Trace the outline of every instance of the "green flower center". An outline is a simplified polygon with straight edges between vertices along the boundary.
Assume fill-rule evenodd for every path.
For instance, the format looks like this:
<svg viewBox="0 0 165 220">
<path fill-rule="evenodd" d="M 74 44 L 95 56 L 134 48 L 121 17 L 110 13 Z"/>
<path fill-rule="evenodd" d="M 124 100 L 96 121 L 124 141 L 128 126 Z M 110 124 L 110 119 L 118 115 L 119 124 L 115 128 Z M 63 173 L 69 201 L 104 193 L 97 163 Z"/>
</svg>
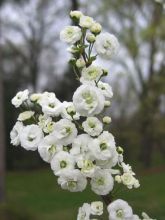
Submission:
<svg viewBox="0 0 165 220">
<path fill-rule="evenodd" d="M 77 186 L 77 182 L 72 180 L 73 181 L 69 181 L 68 183 L 68 187 L 71 188 L 75 188 Z"/>
<path fill-rule="evenodd" d="M 66 137 L 67 136 L 69 136 L 72 132 L 72 131 L 71 127 L 64 127 L 66 128 L 62 129 L 61 134 Z"/>
<path fill-rule="evenodd" d="M 55 106 L 55 104 L 54 103 L 50 103 L 48 106 L 51 108 L 54 108 Z"/>
<path fill-rule="evenodd" d="M 69 134 L 71 134 L 72 130 L 70 127 L 66 127 L 65 130 L 66 128 L 66 133 Z"/>
<path fill-rule="evenodd" d="M 35 136 L 32 134 L 28 136 L 28 141 L 31 142 L 35 139 Z"/>
<path fill-rule="evenodd" d="M 94 167 L 94 165 L 92 161 L 90 160 L 85 160 L 83 164 L 83 166 L 82 171 L 89 170 L 93 169 Z"/>
<path fill-rule="evenodd" d="M 98 178 L 97 181 L 97 183 L 99 186 L 104 185 L 105 181 L 104 183 L 104 178 Z"/>
<path fill-rule="evenodd" d="M 101 143 L 100 146 L 100 148 L 102 151 L 107 149 L 107 144 L 105 143 Z"/>
<path fill-rule="evenodd" d="M 60 168 L 62 168 L 62 169 L 67 167 L 67 162 L 63 160 L 60 162 Z"/>
<path fill-rule="evenodd" d="M 88 104 L 92 104 L 93 102 L 93 98 L 91 94 L 89 93 L 91 92 L 84 92 L 82 96 L 85 100 L 86 103 Z"/>
<path fill-rule="evenodd" d="M 92 79 L 96 79 L 96 78 L 98 75 L 98 71 L 95 70 L 97 69 L 92 69 L 88 71 L 88 76 Z"/>
<path fill-rule="evenodd" d="M 74 32 L 72 31 L 74 30 L 69 29 L 68 28 L 67 33 L 70 37 L 72 37 Z"/>
<path fill-rule="evenodd" d="M 96 124 L 92 121 L 88 121 L 88 124 L 90 128 L 95 128 Z"/>
<path fill-rule="evenodd" d="M 119 209 L 120 210 L 117 210 L 116 214 L 118 215 L 115 215 L 119 218 L 123 218 L 124 217 L 124 213 L 123 210 Z"/>
<path fill-rule="evenodd" d="M 51 145 L 49 149 L 48 148 L 48 152 L 51 154 L 49 155 L 53 155 L 56 151 L 56 146 L 55 145 Z"/>
<path fill-rule="evenodd" d="M 111 42 L 107 40 L 104 44 L 104 48 L 107 49 L 110 47 L 111 47 Z"/>
</svg>

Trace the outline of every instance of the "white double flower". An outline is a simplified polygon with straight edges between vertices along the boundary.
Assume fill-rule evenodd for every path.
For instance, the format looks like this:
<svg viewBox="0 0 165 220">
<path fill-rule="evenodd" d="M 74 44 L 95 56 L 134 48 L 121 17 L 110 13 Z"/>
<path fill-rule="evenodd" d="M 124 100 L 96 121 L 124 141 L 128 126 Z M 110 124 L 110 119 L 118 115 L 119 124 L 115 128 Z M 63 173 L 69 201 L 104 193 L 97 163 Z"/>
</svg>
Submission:
<svg viewBox="0 0 165 220">
<path fill-rule="evenodd" d="M 90 149 L 92 154 L 95 158 L 95 159 L 100 160 L 107 160 L 114 157 L 116 153 L 115 141 L 113 135 L 107 131 L 104 131 L 99 137 L 92 140 L 89 146 Z"/>
<path fill-rule="evenodd" d="M 95 45 L 94 43 L 96 51 L 102 58 L 107 59 L 111 59 L 117 52 L 119 47 L 119 43 L 117 39 L 114 35 L 107 33 L 102 33 L 96 36 L 96 38 Z"/>
<path fill-rule="evenodd" d="M 90 85 L 81 85 L 75 92 L 73 96 L 73 103 L 75 107 L 77 112 L 82 116 L 93 116 L 98 114 L 102 111 L 104 107 L 104 103 L 105 99 L 101 91 L 101 90 L 94 86 Z"/>
<path fill-rule="evenodd" d="M 74 44 L 75 43 L 81 39 L 82 33 L 80 28 L 76 26 L 68 26 L 64 28 L 65 29 L 61 31 L 60 34 L 60 40 L 70 44 Z"/>
<path fill-rule="evenodd" d="M 38 125 L 32 124 L 30 125 L 26 125 L 28 126 L 23 127 L 22 132 L 21 130 L 19 137 L 20 135 L 20 140 L 21 146 L 27 150 L 33 150 L 31 151 L 37 150 L 39 144 L 43 138 L 44 137 L 43 133 L 41 129 Z"/>
</svg>

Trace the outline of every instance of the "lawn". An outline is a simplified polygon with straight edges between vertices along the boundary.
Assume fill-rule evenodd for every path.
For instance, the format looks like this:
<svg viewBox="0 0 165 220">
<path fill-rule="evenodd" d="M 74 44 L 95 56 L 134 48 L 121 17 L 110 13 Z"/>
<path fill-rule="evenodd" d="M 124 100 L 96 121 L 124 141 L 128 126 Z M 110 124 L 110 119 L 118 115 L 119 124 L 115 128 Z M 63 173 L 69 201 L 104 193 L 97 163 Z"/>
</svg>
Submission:
<svg viewBox="0 0 165 220">
<path fill-rule="evenodd" d="M 7 203 L 0 206 L 0 220 L 76 220 L 77 211 L 78 207 L 82 205 L 83 202 L 88 202 L 101 199 L 95 195 L 88 189 L 82 193 L 71 193 L 67 191 L 61 190 L 59 186 L 57 185 L 55 177 L 50 170 L 41 170 L 43 171 L 21 172 L 14 172 L 8 173 L 7 178 Z M 144 210 L 149 213 L 158 220 L 165 220 L 165 176 L 162 171 L 159 173 L 149 174 L 140 176 L 141 188 L 139 189 L 122 192 L 118 194 L 118 198 L 126 199 L 132 206 L 137 214 L 140 214 Z"/>
</svg>

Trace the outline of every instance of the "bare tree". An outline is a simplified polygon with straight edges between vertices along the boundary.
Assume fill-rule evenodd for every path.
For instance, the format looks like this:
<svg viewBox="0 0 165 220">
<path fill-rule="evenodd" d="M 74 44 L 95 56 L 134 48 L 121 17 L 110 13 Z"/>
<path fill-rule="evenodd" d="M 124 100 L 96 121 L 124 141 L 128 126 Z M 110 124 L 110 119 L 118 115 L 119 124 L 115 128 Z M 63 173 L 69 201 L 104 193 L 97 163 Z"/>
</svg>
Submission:
<svg viewBox="0 0 165 220">
<path fill-rule="evenodd" d="M 56 41 L 58 34 L 57 26 L 58 17 L 61 12 L 62 8 L 61 6 L 55 6 L 54 1 L 46 1 L 40 0 L 35 2 L 35 8 L 33 4 L 33 1 L 29 1 L 23 4 L 19 5 L 12 5 L 16 10 L 18 19 L 14 21 L 10 19 L 3 19 L 3 35 L 5 43 L 5 47 L 8 47 L 10 51 L 14 54 L 22 65 L 21 73 L 21 77 L 25 79 L 26 87 L 29 85 L 36 91 L 38 89 L 41 78 L 47 83 L 48 75 L 51 79 L 56 72 L 56 65 L 59 61 L 56 59 L 58 51 L 56 47 L 57 46 Z M 20 41 L 15 41 L 15 39 L 7 36 L 11 36 L 15 35 L 19 36 Z M 15 72 L 12 67 L 10 71 L 10 76 Z M 10 65 L 17 69 L 17 65 Z M 12 58 L 9 63 L 13 63 Z M 21 23 L 20 19 L 21 17 Z"/>
<path fill-rule="evenodd" d="M 163 70 L 165 66 L 164 58 L 164 36 L 163 32 L 164 22 L 164 14 L 162 6 L 154 1 L 141 1 L 143 0 L 133 1 L 127 1 L 103 0 L 101 3 L 95 0 L 96 5 L 100 4 L 95 16 L 100 15 L 99 18 L 107 29 L 118 36 L 122 45 L 122 49 L 117 58 L 117 62 L 118 64 L 126 74 L 128 80 L 125 84 L 125 89 L 130 89 L 131 84 L 131 90 L 130 92 L 134 94 L 134 98 L 132 101 L 132 106 L 137 105 L 136 109 L 138 116 L 139 132 L 141 136 L 141 143 L 140 158 L 143 162 L 145 166 L 150 166 L 151 164 L 152 153 L 154 148 L 157 134 L 157 130 L 155 129 L 155 125 L 157 118 L 157 114 L 161 115 L 160 109 L 161 97 L 164 93 L 164 88 L 163 84 L 164 80 L 164 72 Z M 128 103 L 128 96 L 125 96 L 126 104 Z M 124 107 L 128 109 L 128 106 Z"/>
</svg>

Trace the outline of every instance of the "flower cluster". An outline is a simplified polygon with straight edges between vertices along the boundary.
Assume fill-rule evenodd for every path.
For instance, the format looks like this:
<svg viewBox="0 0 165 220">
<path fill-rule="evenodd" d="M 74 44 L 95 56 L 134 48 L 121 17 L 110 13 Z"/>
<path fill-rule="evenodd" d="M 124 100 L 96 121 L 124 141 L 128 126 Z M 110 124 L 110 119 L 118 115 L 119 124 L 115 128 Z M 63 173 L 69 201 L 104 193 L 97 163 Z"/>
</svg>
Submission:
<svg viewBox="0 0 165 220">
<path fill-rule="evenodd" d="M 78 217 L 77 215 L 77 220 L 87 220 L 91 219 L 92 220 L 96 220 L 96 218 L 92 218 L 92 219 L 89 217 L 94 216 L 101 216 L 103 213 L 103 203 L 99 201 L 95 201 L 95 202 L 90 203 L 92 204 L 84 203 L 82 207 L 79 208 Z"/>
<path fill-rule="evenodd" d="M 110 118 L 106 115 L 102 120 L 99 114 L 95 115 L 96 109 L 100 109 L 100 104 L 97 105 L 97 100 L 89 109 L 89 114 L 85 104 L 90 104 L 90 101 L 94 99 L 87 95 L 92 91 L 89 88 L 99 92 L 103 98 L 103 92 L 95 85 L 89 86 L 83 83 L 76 91 L 73 96 L 73 102 L 60 102 L 57 98 L 54 93 L 47 92 L 29 95 L 27 90 L 19 92 L 12 100 L 12 102 L 16 108 L 20 108 L 21 112 L 18 117 L 17 121 L 11 132 L 11 143 L 16 146 L 20 145 L 27 150 L 38 151 L 42 159 L 46 162 L 50 163 L 51 168 L 56 176 L 58 177 L 58 182 L 64 190 L 66 189 L 72 192 L 82 191 L 86 188 L 88 180 L 90 181 L 91 188 L 97 195 L 106 195 L 113 190 L 114 184 L 114 174 L 116 180 L 120 173 L 124 176 L 121 168 L 124 164 L 121 154 L 116 146 L 114 137 L 107 129 L 106 124 L 110 122 Z M 128 186 L 129 180 L 123 177 L 123 183 Z M 82 96 L 76 94 L 82 91 Z M 75 102 L 75 97 L 80 100 Z M 128 174 L 132 174 L 129 169 Z M 97 93 L 93 93 L 94 97 Z M 100 99 L 101 103 L 104 100 Z M 91 110 L 95 107 L 94 111 Z"/>
<path fill-rule="evenodd" d="M 109 125 L 112 119 L 104 113 L 106 108 L 110 106 L 110 100 L 113 95 L 112 89 L 110 85 L 101 80 L 108 74 L 108 71 L 94 63 L 98 55 L 105 59 L 109 59 L 117 52 L 119 44 L 117 39 L 114 35 L 107 33 L 102 33 L 102 29 L 101 25 L 93 20 L 93 18 L 84 15 L 78 11 L 71 11 L 70 16 L 76 24 L 75 26 L 68 26 L 61 31 L 60 35 L 60 39 L 70 45 L 69 51 L 73 54 L 69 62 L 72 66 L 75 74 L 81 85 L 75 91 L 71 102 L 61 102 L 54 93 L 50 92 L 37 93 L 29 94 L 29 90 L 19 91 L 12 100 L 12 104 L 17 108 L 19 108 L 20 112 L 17 121 L 10 134 L 11 138 L 11 143 L 15 146 L 21 145 L 24 149 L 33 151 L 37 150 L 42 159 L 49 164 L 53 172 L 58 178 L 58 184 L 64 189 L 73 192 L 83 191 L 89 182 L 94 193 L 104 196 L 110 193 L 114 195 L 114 182 L 121 183 L 130 189 L 140 187 L 139 181 L 135 178 L 135 174 L 130 166 L 124 163 L 123 156 L 123 149 L 117 146 L 113 135 L 109 130 Z M 127 203 L 120 200 L 117 200 L 108 206 L 109 215 L 111 220 L 124 219 L 133 220 L 132 210 Z M 95 202 L 90 205 L 85 203 L 79 210 L 78 219 L 88 220 L 91 215 L 101 215 L 103 211 L 103 205 L 99 202 Z M 134 219 L 137 219 L 135 215 Z"/>
<path fill-rule="evenodd" d="M 157 220 L 155 219 L 151 219 L 147 214 L 143 212 L 142 214 L 142 218 L 135 214 L 133 214 L 133 211 L 131 207 L 126 201 L 119 199 L 112 202 L 112 203 L 108 205 L 107 209 L 109 216 L 109 220 Z M 77 220 L 98 220 L 95 218 L 91 218 L 91 215 L 95 215 L 95 216 L 104 214 L 103 213 L 103 206 L 102 202 L 96 201 L 98 202 L 92 202 L 91 205 L 87 203 L 84 203 L 82 207 L 79 208 L 79 210 Z"/>
</svg>

